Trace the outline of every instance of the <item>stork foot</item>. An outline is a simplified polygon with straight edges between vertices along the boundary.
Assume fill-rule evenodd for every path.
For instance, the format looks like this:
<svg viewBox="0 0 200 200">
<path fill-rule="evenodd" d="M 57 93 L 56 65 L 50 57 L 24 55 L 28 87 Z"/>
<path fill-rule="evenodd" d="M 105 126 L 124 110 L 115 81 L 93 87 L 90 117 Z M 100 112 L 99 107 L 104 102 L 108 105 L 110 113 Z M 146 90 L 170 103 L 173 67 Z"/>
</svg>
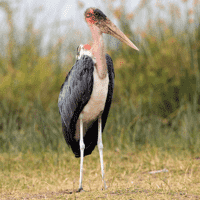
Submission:
<svg viewBox="0 0 200 200">
<path fill-rule="evenodd" d="M 84 192 L 83 188 L 82 187 L 78 189 L 77 192 Z"/>
<path fill-rule="evenodd" d="M 102 191 L 107 189 L 108 188 L 105 184 L 103 187 L 102 185 Z"/>
</svg>

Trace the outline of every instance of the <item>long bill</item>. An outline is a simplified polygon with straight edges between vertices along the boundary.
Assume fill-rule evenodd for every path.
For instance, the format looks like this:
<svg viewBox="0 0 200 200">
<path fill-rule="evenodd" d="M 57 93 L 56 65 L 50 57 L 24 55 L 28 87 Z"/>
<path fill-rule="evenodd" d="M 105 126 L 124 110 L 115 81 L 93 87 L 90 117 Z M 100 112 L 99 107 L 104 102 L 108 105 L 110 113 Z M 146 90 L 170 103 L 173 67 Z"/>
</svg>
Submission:
<svg viewBox="0 0 200 200">
<path fill-rule="evenodd" d="M 102 23 L 104 23 L 103 26 L 103 32 L 109 34 L 118 39 L 122 42 L 123 42 L 132 48 L 139 51 L 139 50 L 129 39 L 120 29 L 115 26 L 115 24 L 114 24 L 107 18 L 108 19 L 104 22 Z"/>
</svg>

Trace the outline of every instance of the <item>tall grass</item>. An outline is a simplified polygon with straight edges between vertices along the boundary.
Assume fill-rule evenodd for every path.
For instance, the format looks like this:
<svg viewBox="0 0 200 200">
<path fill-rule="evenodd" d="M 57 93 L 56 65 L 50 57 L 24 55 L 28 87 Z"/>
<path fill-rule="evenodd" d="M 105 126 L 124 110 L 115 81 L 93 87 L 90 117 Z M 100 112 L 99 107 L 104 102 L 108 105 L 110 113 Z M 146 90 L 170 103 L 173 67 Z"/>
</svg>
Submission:
<svg viewBox="0 0 200 200">
<path fill-rule="evenodd" d="M 125 6 L 117 8 L 109 7 L 122 30 L 132 39 L 136 42 L 141 52 L 135 52 L 125 45 L 120 45 L 117 51 L 108 48 L 115 67 L 115 86 L 113 102 L 104 135 L 104 143 L 106 148 L 119 149 L 142 149 L 145 145 L 156 146 L 164 150 L 187 149 L 193 153 L 199 151 L 200 141 L 199 137 L 200 125 L 199 118 L 200 90 L 199 86 L 200 54 L 200 31 L 199 26 L 200 20 L 199 3 L 195 0 L 193 10 L 187 10 L 186 20 L 182 29 L 177 29 L 176 25 L 183 21 L 184 17 L 180 14 L 178 6 L 173 4 L 158 6 L 160 13 L 165 12 L 170 20 L 166 21 L 158 16 L 154 21 L 151 16 L 144 29 L 131 30 L 136 20 L 134 13 L 127 13 Z M 4 47 L 6 57 L 0 53 L 0 151 L 23 152 L 31 151 L 38 152 L 53 150 L 58 152 L 67 150 L 62 134 L 60 118 L 57 106 L 57 100 L 60 88 L 67 73 L 73 64 L 74 60 L 72 53 L 68 52 L 67 58 L 71 58 L 69 62 L 62 58 L 65 53 L 64 42 L 63 38 L 59 38 L 55 44 L 50 43 L 46 55 L 42 54 L 41 47 L 45 34 L 42 30 L 34 30 L 34 20 L 29 20 L 23 33 L 24 37 L 22 41 L 13 33 L 18 31 L 13 21 L 15 14 L 9 2 L 1 2 L 0 7 L 5 11 L 9 28 L 8 33 L 8 42 Z M 142 9 L 147 9 L 150 16 L 152 11 L 148 6 L 141 1 L 139 13 Z M 69 49 L 76 48 L 69 45 Z"/>
<path fill-rule="evenodd" d="M 196 111 L 197 109 L 193 104 L 183 104 L 175 115 L 168 121 L 156 115 L 149 115 L 144 112 L 143 113 L 141 108 L 136 108 L 130 101 L 129 104 L 125 103 L 118 105 L 117 104 L 112 106 L 105 131 L 104 130 L 103 138 L 105 149 L 122 150 L 131 150 L 133 151 L 142 149 L 146 146 L 156 146 L 162 150 L 166 150 L 172 152 L 175 150 L 188 150 L 192 153 L 196 153 L 199 152 L 200 141 L 199 136 L 200 123 L 199 120 L 200 114 Z M 36 103 L 32 106 L 28 105 L 25 109 L 23 116 L 17 111 L 14 113 L 9 110 L 9 108 L 5 101 L 3 105 L 4 113 L 1 117 L 2 121 L 1 126 L 2 130 L 0 137 L 1 148 L 0 151 L 3 152 L 9 151 L 10 152 L 25 152 L 30 151 L 38 153 L 53 150 L 53 151 L 62 152 L 66 151 L 68 148 L 65 143 L 61 128 L 60 116 L 56 108 L 51 108 L 50 111 L 45 111 L 41 104 Z"/>
</svg>

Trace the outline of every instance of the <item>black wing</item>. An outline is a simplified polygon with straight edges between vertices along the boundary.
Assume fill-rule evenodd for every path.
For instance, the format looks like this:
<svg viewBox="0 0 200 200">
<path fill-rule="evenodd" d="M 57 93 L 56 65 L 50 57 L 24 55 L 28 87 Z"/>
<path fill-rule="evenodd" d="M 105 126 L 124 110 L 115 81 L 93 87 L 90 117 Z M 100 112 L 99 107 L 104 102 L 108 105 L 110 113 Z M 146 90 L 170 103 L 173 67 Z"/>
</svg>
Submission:
<svg viewBox="0 0 200 200">
<path fill-rule="evenodd" d="M 76 131 L 76 125 L 78 118 L 84 107 L 88 102 L 90 98 L 93 88 L 93 79 L 94 63 L 89 56 L 82 56 L 80 60 L 77 61 L 67 76 L 65 81 L 61 88 L 61 91 L 59 97 L 58 105 L 61 116 L 63 132 L 67 144 L 71 146 L 72 150 L 76 157 L 80 157 L 80 151 L 79 142 L 74 138 Z M 104 129 L 106 121 L 110 107 L 113 93 L 114 83 L 114 71 L 113 67 L 112 60 L 109 55 L 106 55 L 106 59 L 108 70 L 109 76 L 109 80 L 108 93 L 105 108 L 102 115 L 102 130 Z M 97 144 L 98 132 L 98 120 L 95 120 L 88 128 L 84 137 L 85 148 L 84 152 L 84 156 L 91 154 L 91 153 Z"/>
<path fill-rule="evenodd" d="M 88 102 L 90 98 L 92 92 L 93 86 L 93 76 L 94 64 L 92 60 L 89 56 L 82 56 L 82 58 L 81 59 L 76 61 L 75 65 L 73 66 L 71 70 L 68 74 L 63 85 L 61 86 L 61 90 L 59 96 L 58 105 L 62 123 L 63 131 L 65 139 L 68 145 L 73 146 L 76 127 L 76 123 L 80 114 L 84 107 Z"/>
</svg>

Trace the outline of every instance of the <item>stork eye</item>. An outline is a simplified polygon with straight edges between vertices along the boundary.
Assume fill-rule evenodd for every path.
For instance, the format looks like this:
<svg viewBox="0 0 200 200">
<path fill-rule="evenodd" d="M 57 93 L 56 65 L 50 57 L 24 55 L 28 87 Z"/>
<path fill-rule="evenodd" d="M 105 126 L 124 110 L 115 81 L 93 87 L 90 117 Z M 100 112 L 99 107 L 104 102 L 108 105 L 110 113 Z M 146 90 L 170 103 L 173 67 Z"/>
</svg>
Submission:
<svg viewBox="0 0 200 200">
<path fill-rule="evenodd" d="M 87 13 L 86 17 L 88 18 L 92 17 L 92 13 Z"/>
</svg>

